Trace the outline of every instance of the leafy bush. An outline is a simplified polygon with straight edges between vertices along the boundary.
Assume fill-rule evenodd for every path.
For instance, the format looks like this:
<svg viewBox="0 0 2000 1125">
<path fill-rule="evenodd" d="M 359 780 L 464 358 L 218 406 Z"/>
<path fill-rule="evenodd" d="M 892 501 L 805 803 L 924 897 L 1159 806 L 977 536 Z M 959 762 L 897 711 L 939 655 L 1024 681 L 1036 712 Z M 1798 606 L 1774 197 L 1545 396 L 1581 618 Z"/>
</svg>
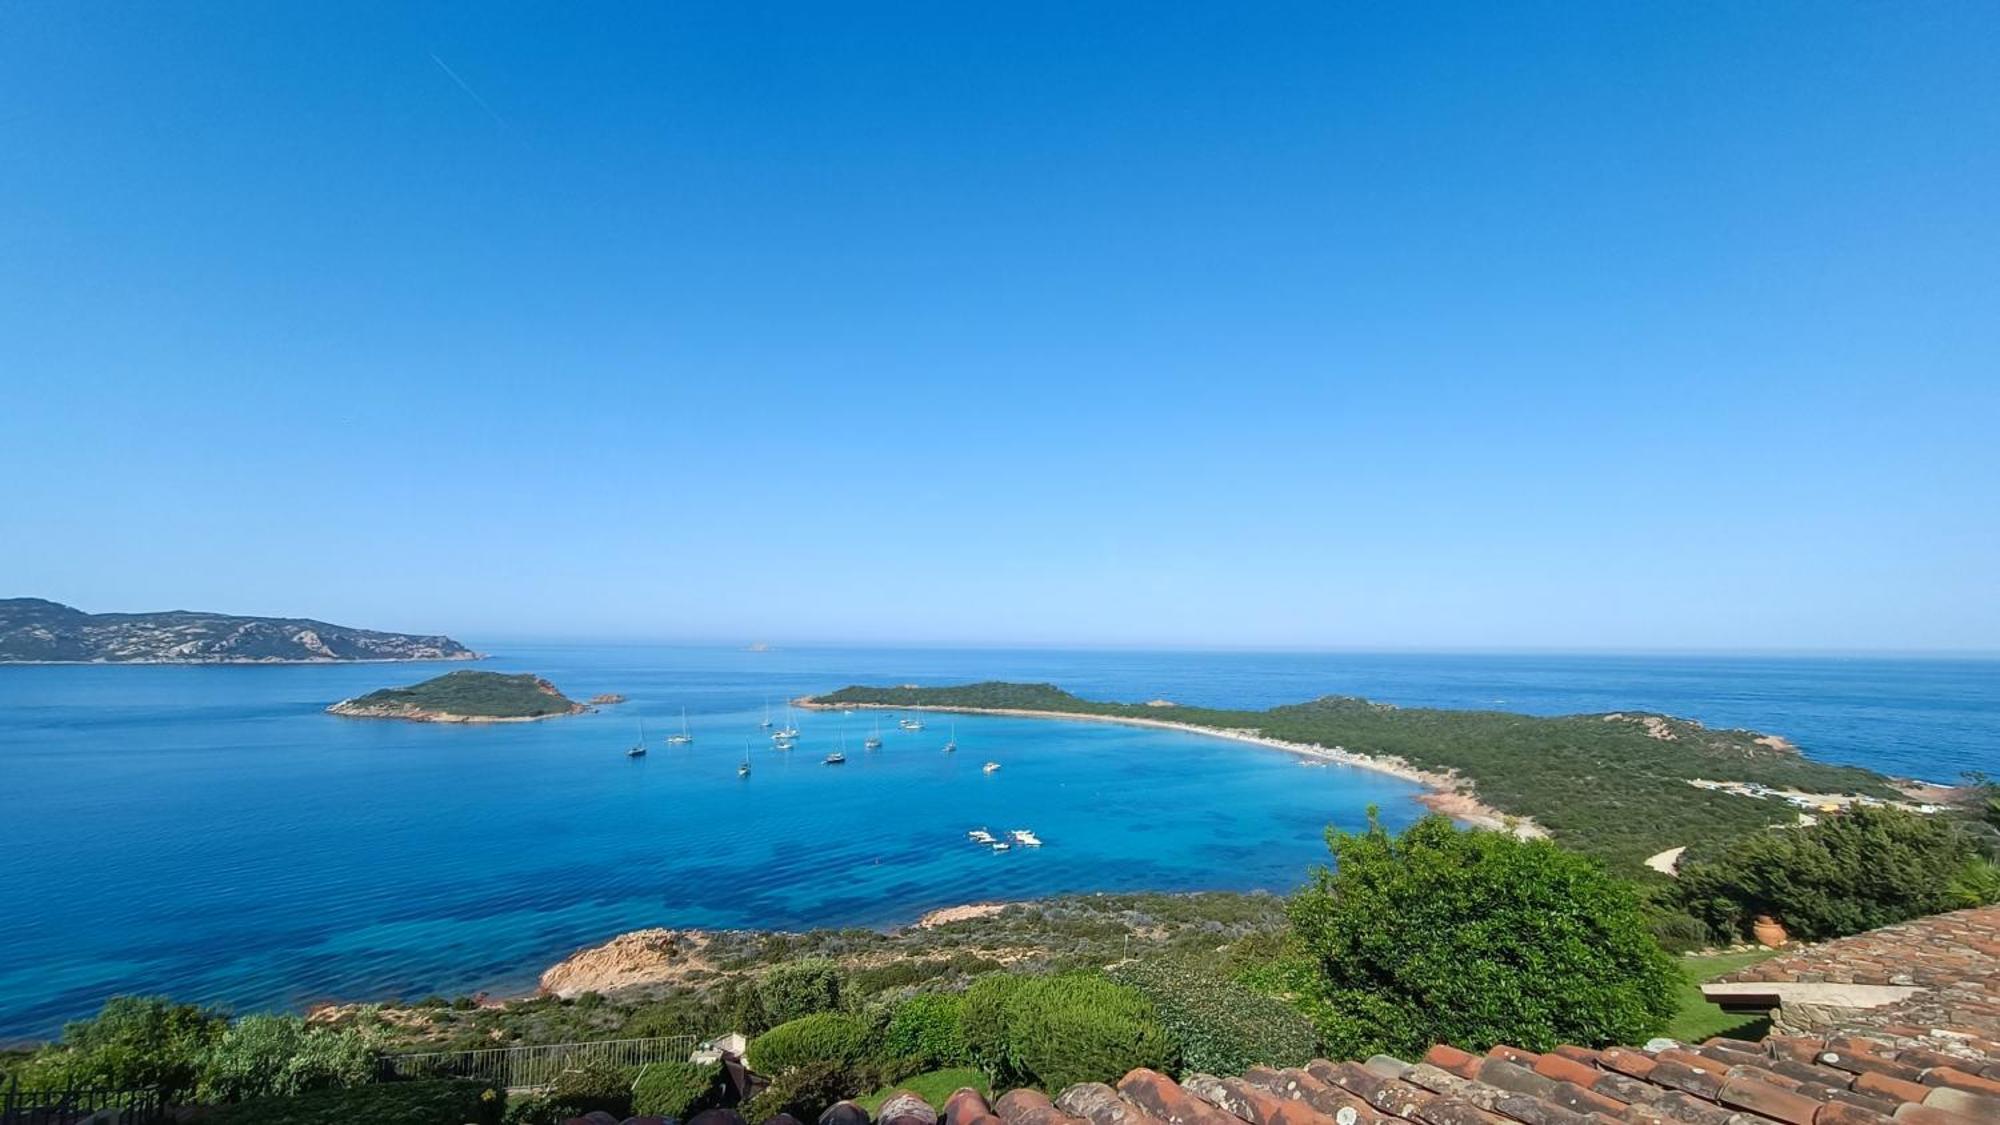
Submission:
<svg viewBox="0 0 2000 1125">
<path fill-rule="evenodd" d="M 542 1094 L 521 1100 L 509 1107 L 505 1119 L 508 1125 L 559 1125 L 569 1119 L 600 1110 L 620 1119 L 630 1115 L 633 1099 L 631 1073 L 624 1068 L 588 1062 L 560 1072 Z"/>
<path fill-rule="evenodd" d="M 370 1125 L 498 1125 L 507 1105 L 504 1091 L 476 1082 L 461 1080 L 436 1080 L 376 1084 L 336 1090 L 322 1090 L 285 1098 L 265 1098 L 217 1107 L 203 1119 L 209 1125 L 353 1125 L 364 1122 Z"/>
<path fill-rule="evenodd" d="M 716 1063 L 667 1062 L 648 1065 L 641 1072 L 632 1090 L 632 1113 L 639 1115 L 653 1115 L 685 1119 L 703 1110 L 719 1105 L 724 1101 L 726 1090 L 721 1066 Z"/>
<path fill-rule="evenodd" d="M 1169 1068 L 1172 1053 L 1153 1004 L 1133 989 L 1091 972 L 1044 977 L 994 976 L 980 979 L 967 993 L 963 1020 L 967 1044 L 975 1062 L 993 1076 L 995 1085 L 1026 1083 L 1057 1091 L 1080 1081 L 1113 1081 L 1135 1067 Z"/>
<path fill-rule="evenodd" d="M 760 1074 L 773 1075 L 810 1063 L 830 1063 L 849 1069 L 866 1055 L 868 1044 L 867 1028 L 857 1019 L 834 1013 L 818 1013 L 784 1023 L 757 1037 L 748 1047 L 747 1060 L 751 1068 Z"/>
<path fill-rule="evenodd" d="M 1282 985 L 1316 1021 L 1333 1057 L 1364 1057 L 1372 1052 L 1419 1053 L 1437 1041 L 1479 1051 L 1503 1041 L 1541 1052 L 1559 1043 L 1598 1044 L 1639 1042 L 1660 1031 L 1674 1012 L 1679 970 L 1652 938 L 1635 888 L 1606 874 L 1599 864 L 1546 841 L 1524 841 L 1502 832 L 1458 831 L 1443 817 L 1429 816 L 1394 838 L 1374 818 L 1364 833 L 1328 832 L 1336 869 L 1322 869 L 1292 901 L 1291 916 L 1305 959 Z"/>
<path fill-rule="evenodd" d="M 1758 913 L 1775 916 L 1794 937 L 1814 940 L 1856 933 L 1916 917 L 1979 904 L 2000 898 L 2000 881 L 1961 826 L 1944 817 L 1926 816 L 1890 807 L 1856 807 L 1810 826 L 1754 833 L 1734 841 L 1715 856 L 1682 863 L 1677 887 L 1686 910 L 1723 932 L 1745 935 Z"/>
<path fill-rule="evenodd" d="M 911 997 L 894 1007 L 884 1037 L 884 1050 L 893 1057 L 916 1060 L 918 1071 L 963 1066 L 970 1058 L 962 1024 L 964 998 L 958 994 L 926 993 Z"/>
<path fill-rule="evenodd" d="M 1666 909 L 1654 909 L 1648 916 L 1649 929 L 1663 949 L 1672 954 L 1684 954 L 1708 948 L 1715 944 L 1713 931 L 1704 921 L 1680 910 Z"/>
<path fill-rule="evenodd" d="M 758 981 L 758 992 L 764 1014 L 773 1025 L 786 1023 L 809 1015 L 839 1011 L 842 998 L 842 972 L 834 961 L 823 959 L 809 959 L 781 965 L 769 971 Z"/>
<path fill-rule="evenodd" d="M 773 1079 L 768 1087 L 745 1104 L 742 1115 L 750 1122 L 763 1122 L 784 1112 L 802 1121 L 815 1121 L 827 1107 L 861 1092 L 862 1087 L 850 1067 L 835 1062 L 815 1061 L 788 1069 Z"/>
<path fill-rule="evenodd" d="M 204 1098 L 231 1103 L 255 1098 L 292 1096 L 308 1091 L 366 1084 L 375 1077 L 377 1054 L 365 1036 L 357 1030 L 312 1027 L 294 1016 L 255 1015 L 242 1018 L 227 1030 L 207 1055 L 200 1082 Z"/>
<path fill-rule="evenodd" d="M 1312 1022 L 1280 1000 L 1177 961 L 1131 962 L 1111 972 L 1113 979 L 1133 987 L 1153 1003 L 1184 1070 L 1214 1074 L 1240 1074 L 1253 1066 L 1298 1067 L 1313 1059 L 1318 1039 Z"/>
<path fill-rule="evenodd" d="M 23 1084 L 35 1086 L 161 1087 L 170 1101 L 182 1099 L 194 1090 L 206 1054 L 227 1028 L 227 1017 L 217 1010 L 186 1004 L 174 1004 L 162 997 L 116 997 L 106 1003 L 96 1017 L 67 1023 L 57 1043 L 37 1052 L 17 1069 Z"/>
</svg>

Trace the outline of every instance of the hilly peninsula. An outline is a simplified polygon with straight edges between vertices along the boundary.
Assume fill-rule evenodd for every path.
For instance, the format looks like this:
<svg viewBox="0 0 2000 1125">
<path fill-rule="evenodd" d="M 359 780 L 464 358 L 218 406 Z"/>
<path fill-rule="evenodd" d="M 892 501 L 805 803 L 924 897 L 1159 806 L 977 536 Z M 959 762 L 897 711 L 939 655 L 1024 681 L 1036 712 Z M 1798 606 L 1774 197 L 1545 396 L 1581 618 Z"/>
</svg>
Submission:
<svg viewBox="0 0 2000 1125">
<path fill-rule="evenodd" d="M 1775 824 L 1796 822 L 1800 808 L 1789 796 L 1809 797 L 1809 806 L 1858 799 L 1899 803 L 1907 796 L 1891 779 L 1868 770 L 1811 761 L 1782 739 L 1750 731 L 1712 729 L 1690 720 L 1636 712 L 1545 717 L 1505 712 L 1406 708 L 1338 695 L 1257 711 L 1178 706 L 1167 700 L 1131 703 L 1089 701 L 1049 684 L 990 682 L 942 687 L 852 687 L 800 701 L 807 707 L 853 707 L 1023 714 L 1173 727 L 1266 743 L 1332 761 L 1399 773 L 1434 790 L 1424 803 L 1448 813 L 1465 800 L 1633 872 L 1664 850 L 1728 839 Z"/>
<path fill-rule="evenodd" d="M 242 616 L 196 611 L 95 614 L 41 598 L 0 599 L 0 663 L 91 663 L 268 664 L 479 659 L 479 654 L 447 636 L 406 634 L 355 628 L 311 619 Z"/>
<path fill-rule="evenodd" d="M 471 723 L 524 722 L 582 713 L 590 708 L 567 697 L 547 680 L 531 674 L 509 674 L 472 670 L 458 670 L 406 687 L 384 689 L 328 706 L 328 713 L 350 717 L 398 719 L 427 722 Z"/>
</svg>

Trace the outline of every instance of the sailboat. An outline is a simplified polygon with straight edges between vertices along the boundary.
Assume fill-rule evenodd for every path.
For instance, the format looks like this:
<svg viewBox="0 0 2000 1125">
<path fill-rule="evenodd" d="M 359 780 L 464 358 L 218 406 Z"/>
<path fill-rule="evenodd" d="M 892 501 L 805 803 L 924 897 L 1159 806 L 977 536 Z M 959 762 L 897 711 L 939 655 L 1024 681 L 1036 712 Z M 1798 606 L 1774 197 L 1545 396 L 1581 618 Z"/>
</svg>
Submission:
<svg viewBox="0 0 2000 1125">
<path fill-rule="evenodd" d="M 748 742 L 746 740 L 744 758 L 737 770 L 739 777 L 746 777 L 750 775 L 752 767 L 751 766 Z"/>
<path fill-rule="evenodd" d="M 688 745 L 694 743 L 694 736 L 689 732 L 687 724 L 686 709 L 682 707 L 682 732 L 670 735 L 665 741 L 670 745 Z"/>
<path fill-rule="evenodd" d="M 773 726 L 770 715 L 770 711 L 767 700 L 764 705 L 764 714 L 760 727 L 767 730 Z"/>
<path fill-rule="evenodd" d="M 791 706 L 788 702 L 786 706 L 786 722 L 783 728 L 773 733 L 773 739 L 789 740 L 796 739 L 799 733 L 793 720 Z"/>
<path fill-rule="evenodd" d="M 955 738 L 955 721 L 951 726 L 951 736 L 943 748 L 943 752 L 948 753 L 955 752 L 958 747 Z"/>
<path fill-rule="evenodd" d="M 845 743 L 843 734 L 839 742 L 839 749 L 835 752 L 827 755 L 824 760 L 825 764 L 832 765 L 843 764 L 846 760 L 844 749 Z"/>
<path fill-rule="evenodd" d="M 876 750 L 880 748 L 882 744 L 880 733 L 879 717 L 875 722 L 874 733 L 864 740 L 864 749 L 869 750 Z"/>
<path fill-rule="evenodd" d="M 626 751 L 627 758 L 636 758 L 646 756 L 647 748 L 643 720 L 639 724 L 639 738 L 637 743 Z"/>
</svg>

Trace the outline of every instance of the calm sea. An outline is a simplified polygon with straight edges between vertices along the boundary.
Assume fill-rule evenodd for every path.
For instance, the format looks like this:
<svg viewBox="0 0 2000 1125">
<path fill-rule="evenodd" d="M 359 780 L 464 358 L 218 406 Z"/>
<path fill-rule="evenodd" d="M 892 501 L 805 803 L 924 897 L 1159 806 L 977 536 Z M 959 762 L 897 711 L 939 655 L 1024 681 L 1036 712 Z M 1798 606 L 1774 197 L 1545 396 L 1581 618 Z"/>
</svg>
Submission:
<svg viewBox="0 0 2000 1125">
<path fill-rule="evenodd" d="M 249 1009 L 530 986 L 538 970 L 583 945 L 644 925 L 783 928 L 897 923 L 948 903 L 1090 890 L 1294 887 L 1323 855 L 1322 827 L 1359 825 L 1370 802 L 1399 824 L 1419 812 L 1405 783 L 1202 737 L 1093 724 L 989 718 L 957 720 L 958 754 L 941 753 L 951 724 L 934 716 L 921 734 L 886 729 L 881 752 L 862 751 L 873 717 L 801 714 L 802 744 L 776 753 L 757 726 L 767 702 L 853 683 L 944 683 L 993 678 L 1051 681 L 1091 697 L 1258 707 L 1340 692 L 1406 705 L 1503 708 L 1542 714 L 1644 708 L 1787 735 L 1814 757 L 1947 781 L 1974 767 L 2000 772 L 2000 661 L 802 649 L 768 652 L 641 646 L 491 645 L 487 669 L 544 673 L 572 696 L 618 691 L 632 701 L 596 714 L 535 724 L 468 727 L 337 719 L 320 711 L 330 701 L 439 672 L 431 666 L 0 667 L 0 880 L 11 905 L 0 933 L 0 1038 L 45 1034 L 116 993 L 155 992 Z M 1033 827 L 1047 846 L 997 855 L 967 843 L 967 829 Z M 697 742 L 687 749 L 659 745 L 685 706 Z M 641 761 L 623 756 L 643 716 L 655 749 Z M 847 766 L 820 764 L 845 736 Z M 754 773 L 736 776 L 748 742 Z"/>
</svg>

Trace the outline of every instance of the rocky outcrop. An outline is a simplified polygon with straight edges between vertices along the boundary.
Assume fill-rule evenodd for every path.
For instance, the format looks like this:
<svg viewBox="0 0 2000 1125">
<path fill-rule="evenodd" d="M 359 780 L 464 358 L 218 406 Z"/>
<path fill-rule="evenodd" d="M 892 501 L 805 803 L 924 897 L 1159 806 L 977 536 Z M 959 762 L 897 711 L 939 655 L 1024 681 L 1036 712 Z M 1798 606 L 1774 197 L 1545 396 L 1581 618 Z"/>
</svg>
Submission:
<svg viewBox="0 0 2000 1125">
<path fill-rule="evenodd" d="M 690 974 L 714 969 L 707 954 L 711 936 L 701 932 L 655 928 L 624 933 L 601 945 L 579 951 L 541 974 L 539 992 L 567 998 L 586 992 L 611 992 L 629 988 L 684 982 Z"/>
</svg>

